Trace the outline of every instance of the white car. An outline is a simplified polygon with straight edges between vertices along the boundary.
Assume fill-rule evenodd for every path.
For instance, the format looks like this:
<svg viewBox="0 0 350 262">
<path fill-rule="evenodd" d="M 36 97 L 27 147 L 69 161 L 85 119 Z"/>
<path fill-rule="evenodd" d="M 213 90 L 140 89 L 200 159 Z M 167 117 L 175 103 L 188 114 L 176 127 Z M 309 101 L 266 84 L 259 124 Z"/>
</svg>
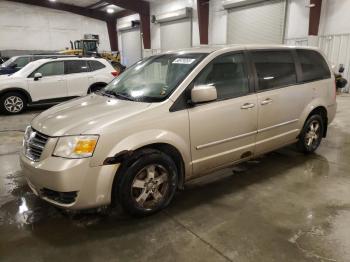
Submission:
<svg viewBox="0 0 350 262">
<path fill-rule="evenodd" d="M 118 74 L 109 62 L 105 59 L 93 58 L 88 58 L 71 57 L 67 58 L 56 58 L 42 59 L 30 63 L 17 72 L 9 76 L 0 76 L 0 111 L 7 114 L 17 114 L 23 112 L 28 105 L 34 105 L 55 104 L 75 97 L 84 96 L 89 93 L 94 92 L 104 87 L 115 78 Z"/>
</svg>

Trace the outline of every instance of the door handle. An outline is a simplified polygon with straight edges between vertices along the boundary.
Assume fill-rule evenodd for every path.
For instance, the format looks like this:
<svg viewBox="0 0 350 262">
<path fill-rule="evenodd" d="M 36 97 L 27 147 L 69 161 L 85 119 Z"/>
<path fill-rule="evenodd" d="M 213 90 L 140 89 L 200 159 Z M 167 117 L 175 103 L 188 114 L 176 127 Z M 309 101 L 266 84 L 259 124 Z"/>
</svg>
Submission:
<svg viewBox="0 0 350 262">
<path fill-rule="evenodd" d="M 256 104 L 251 103 L 246 103 L 242 105 L 241 108 L 242 109 L 250 109 L 256 106 L 254 105 Z"/>
<path fill-rule="evenodd" d="M 267 105 L 273 102 L 273 100 L 269 98 L 266 99 L 261 102 L 261 105 Z"/>
<path fill-rule="evenodd" d="M 61 82 L 66 80 L 64 79 L 61 79 L 57 80 L 57 82 Z"/>
</svg>

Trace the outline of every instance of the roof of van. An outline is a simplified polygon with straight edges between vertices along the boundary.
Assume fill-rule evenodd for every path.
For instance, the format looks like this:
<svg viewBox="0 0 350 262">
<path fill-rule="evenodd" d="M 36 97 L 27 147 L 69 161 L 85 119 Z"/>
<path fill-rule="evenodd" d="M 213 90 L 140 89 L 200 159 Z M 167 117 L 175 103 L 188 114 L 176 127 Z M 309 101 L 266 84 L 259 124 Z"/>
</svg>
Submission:
<svg viewBox="0 0 350 262">
<path fill-rule="evenodd" d="M 205 45 L 197 47 L 189 48 L 185 49 L 173 50 L 165 52 L 163 53 L 185 53 L 183 54 L 190 53 L 211 53 L 215 51 L 223 50 L 227 49 L 228 50 L 241 50 L 262 49 L 303 49 L 316 50 L 320 50 L 316 47 L 297 46 L 279 45 L 273 45 L 251 44 L 247 45 L 235 44 L 233 45 Z"/>
</svg>

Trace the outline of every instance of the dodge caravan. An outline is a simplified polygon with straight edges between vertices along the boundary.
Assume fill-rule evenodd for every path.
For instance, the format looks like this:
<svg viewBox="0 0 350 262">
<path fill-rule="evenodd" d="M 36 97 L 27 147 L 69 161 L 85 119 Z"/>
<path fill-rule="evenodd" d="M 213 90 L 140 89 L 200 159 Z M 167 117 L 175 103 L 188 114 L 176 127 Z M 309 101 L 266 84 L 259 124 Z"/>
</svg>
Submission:
<svg viewBox="0 0 350 262">
<path fill-rule="evenodd" d="M 157 55 L 138 62 L 100 91 L 56 106 L 42 113 L 34 119 L 26 130 L 21 155 L 21 164 L 29 185 L 35 194 L 56 206 L 68 209 L 81 209 L 92 208 L 117 202 L 128 212 L 134 215 L 148 215 L 166 207 L 172 200 L 177 189 L 181 189 L 187 181 L 211 173 L 215 170 L 230 166 L 284 146 L 295 143 L 300 150 L 306 153 L 314 153 L 327 133 L 327 126 L 333 120 L 336 110 L 335 82 L 331 70 L 324 57 L 317 49 L 280 46 L 237 46 L 216 48 L 196 48 Z"/>
</svg>

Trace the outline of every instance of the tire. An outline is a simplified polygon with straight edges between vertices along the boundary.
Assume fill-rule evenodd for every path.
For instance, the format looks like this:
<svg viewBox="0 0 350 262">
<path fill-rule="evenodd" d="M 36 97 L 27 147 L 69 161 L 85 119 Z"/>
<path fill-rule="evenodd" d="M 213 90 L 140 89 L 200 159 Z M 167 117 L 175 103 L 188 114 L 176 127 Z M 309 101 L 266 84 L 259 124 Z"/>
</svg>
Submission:
<svg viewBox="0 0 350 262">
<path fill-rule="evenodd" d="M 297 143 L 298 150 L 304 153 L 313 153 L 319 146 L 321 142 L 323 136 L 324 128 L 324 122 L 322 116 L 318 114 L 314 114 L 309 117 L 306 121 L 304 125 L 303 129 L 299 136 L 299 140 Z"/>
<path fill-rule="evenodd" d="M 119 173 L 120 179 L 117 187 L 118 193 L 116 194 L 121 205 L 126 212 L 134 216 L 145 216 L 153 214 L 163 209 L 170 203 L 174 196 L 177 188 L 178 180 L 177 168 L 173 160 L 167 155 L 157 150 L 148 149 L 142 151 L 139 156 L 131 160 L 127 167 Z"/>
<path fill-rule="evenodd" d="M 95 85 L 91 85 L 88 90 L 87 94 L 91 94 L 92 93 L 100 90 L 106 86 L 106 84 L 97 84 Z"/>
<path fill-rule="evenodd" d="M 9 92 L 0 97 L 0 111 L 8 115 L 12 115 L 19 114 L 26 110 L 27 106 L 27 101 L 26 96 L 18 92 Z"/>
</svg>

